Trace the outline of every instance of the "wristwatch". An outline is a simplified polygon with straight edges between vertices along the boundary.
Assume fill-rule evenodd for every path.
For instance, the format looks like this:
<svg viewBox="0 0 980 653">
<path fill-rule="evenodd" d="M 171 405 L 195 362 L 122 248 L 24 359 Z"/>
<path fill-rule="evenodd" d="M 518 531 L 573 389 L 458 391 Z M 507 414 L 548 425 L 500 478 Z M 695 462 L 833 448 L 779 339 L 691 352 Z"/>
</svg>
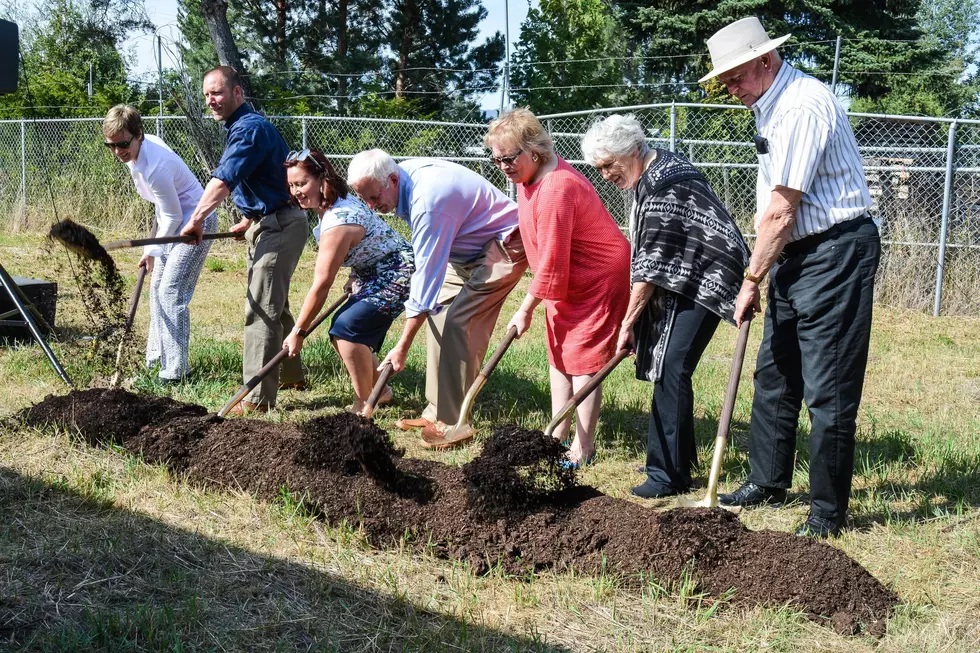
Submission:
<svg viewBox="0 0 980 653">
<path fill-rule="evenodd" d="M 300 328 L 296 326 L 294 326 L 291 331 L 293 333 L 305 338 L 308 334 L 308 331 Z"/>
<path fill-rule="evenodd" d="M 745 268 L 743 278 L 757 284 L 761 283 L 761 282 L 765 276 L 765 272 L 761 275 L 757 276 L 751 273 L 750 268 Z"/>
</svg>

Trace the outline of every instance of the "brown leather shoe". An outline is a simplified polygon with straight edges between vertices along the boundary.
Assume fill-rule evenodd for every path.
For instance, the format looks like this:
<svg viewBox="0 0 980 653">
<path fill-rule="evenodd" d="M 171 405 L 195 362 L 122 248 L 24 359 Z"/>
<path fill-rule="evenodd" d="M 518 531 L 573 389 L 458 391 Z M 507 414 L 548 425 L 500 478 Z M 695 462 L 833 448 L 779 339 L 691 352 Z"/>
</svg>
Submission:
<svg viewBox="0 0 980 653">
<path fill-rule="evenodd" d="M 418 418 L 403 418 L 399 419 L 395 422 L 395 426 L 401 430 L 406 431 L 416 429 L 423 429 L 433 424 L 434 423 L 422 417 Z"/>
<path fill-rule="evenodd" d="M 274 410 L 275 407 L 267 404 L 259 404 L 243 400 L 230 409 L 226 415 L 227 416 L 247 416 L 253 413 L 268 413 Z"/>
<path fill-rule="evenodd" d="M 420 444 L 423 448 L 435 450 L 443 450 L 463 446 L 471 442 L 476 432 L 470 425 L 466 425 L 461 429 L 455 433 L 448 439 L 444 436 L 439 436 L 437 440 L 431 441 L 423 438 Z"/>
<path fill-rule="evenodd" d="M 278 387 L 279 390 L 288 390 L 305 391 L 309 389 L 309 387 L 305 381 L 297 381 L 295 382 L 281 383 Z"/>
<path fill-rule="evenodd" d="M 438 443 L 443 441 L 445 434 L 452 426 L 446 424 L 440 421 L 434 423 L 430 423 L 422 429 L 421 434 L 423 442 L 432 443 Z"/>
</svg>

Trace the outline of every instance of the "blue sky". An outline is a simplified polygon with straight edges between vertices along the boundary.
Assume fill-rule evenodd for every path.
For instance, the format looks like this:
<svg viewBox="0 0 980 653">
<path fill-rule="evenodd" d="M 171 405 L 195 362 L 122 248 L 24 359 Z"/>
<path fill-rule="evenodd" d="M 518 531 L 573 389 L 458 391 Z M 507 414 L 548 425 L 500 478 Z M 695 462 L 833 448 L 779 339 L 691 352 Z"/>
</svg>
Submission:
<svg viewBox="0 0 980 653">
<path fill-rule="evenodd" d="M 513 52 L 514 44 L 519 37 L 520 25 L 527 15 L 529 4 L 536 6 L 538 0 L 483 0 L 488 15 L 481 26 L 481 40 L 497 31 L 505 32 L 505 13 L 509 13 L 510 34 Z M 180 36 L 177 27 L 177 0 L 146 0 L 147 13 L 165 39 L 176 40 Z M 137 58 L 132 72 L 138 75 L 157 72 L 156 47 L 153 35 L 146 34 L 129 39 L 125 45 Z M 486 94 L 481 100 L 481 108 L 488 109 L 500 108 L 500 93 Z M 165 68 L 172 65 L 165 52 L 163 58 Z"/>
</svg>

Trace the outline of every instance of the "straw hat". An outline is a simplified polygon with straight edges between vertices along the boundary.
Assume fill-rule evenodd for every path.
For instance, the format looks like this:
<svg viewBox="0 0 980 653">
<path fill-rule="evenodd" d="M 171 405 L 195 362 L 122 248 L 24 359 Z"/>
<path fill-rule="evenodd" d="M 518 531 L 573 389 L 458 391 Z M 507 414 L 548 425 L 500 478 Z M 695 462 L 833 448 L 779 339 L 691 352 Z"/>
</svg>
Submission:
<svg viewBox="0 0 980 653">
<path fill-rule="evenodd" d="M 737 21 L 717 31 L 707 42 L 712 62 L 712 71 L 700 79 L 699 83 L 704 82 L 775 49 L 791 37 L 791 34 L 771 40 L 757 17 L 749 17 Z"/>
</svg>

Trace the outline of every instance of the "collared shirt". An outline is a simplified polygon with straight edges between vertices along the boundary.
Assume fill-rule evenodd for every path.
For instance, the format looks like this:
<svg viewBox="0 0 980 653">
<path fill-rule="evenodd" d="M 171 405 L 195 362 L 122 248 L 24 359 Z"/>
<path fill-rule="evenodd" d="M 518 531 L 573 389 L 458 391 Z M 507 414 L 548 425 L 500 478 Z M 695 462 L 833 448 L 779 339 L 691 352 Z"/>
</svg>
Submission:
<svg viewBox="0 0 980 653">
<path fill-rule="evenodd" d="M 288 154 L 288 147 L 276 128 L 265 118 L 256 112 L 247 104 L 243 104 L 226 120 L 227 142 L 220 162 L 211 176 L 222 180 L 232 192 L 232 198 L 236 206 L 249 217 L 260 217 L 274 212 L 286 206 L 290 200 L 283 164 Z"/>
<path fill-rule="evenodd" d="M 469 263 L 479 256 L 487 244 L 494 239 L 504 240 L 519 226 L 517 205 L 488 181 L 474 171 L 452 162 L 422 158 L 399 162 L 399 200 L 395 213 L 409 224 L 412 234 L 412 243 L 415 254 L 416 270 L 412 277 L 410 296 L 406 306 L 406 316 L 412 317 L 425 313 L 437 314 L 442 308 L 438 300 L 449 262 Z"/>
<path fill-rule="evenodd" d="M 840 103 L 823 83 L 783 62 L 771 86 L 752 106 L 759 132 L 768 142 L 768 153 L 759 155 L 756 226 L 770 203 L 772 192 L 777 185 L 798 190 L 803 193 L 790 240 L 793 241 L 828 230 L 836 224 L 856 218 L 866 213 L 873 205 L 865 177 L 860 153 L 846 113 Z"/>
<path fill-rule="evenodd" d="M 186 163 L 160 139 L 153 135 L 146 134 L 140 146 L 140 150 L 136 160 L 126 162 L 139 195 L 154 204 L 157 226 L 156 237 L 177 235 L 183 226 L 188 222 L 203 194 L 203 187 Z M 144 253 L 150 256 L 161 256 L 164 250 L 158 244 L 144 247 Z"/>
</svg>

